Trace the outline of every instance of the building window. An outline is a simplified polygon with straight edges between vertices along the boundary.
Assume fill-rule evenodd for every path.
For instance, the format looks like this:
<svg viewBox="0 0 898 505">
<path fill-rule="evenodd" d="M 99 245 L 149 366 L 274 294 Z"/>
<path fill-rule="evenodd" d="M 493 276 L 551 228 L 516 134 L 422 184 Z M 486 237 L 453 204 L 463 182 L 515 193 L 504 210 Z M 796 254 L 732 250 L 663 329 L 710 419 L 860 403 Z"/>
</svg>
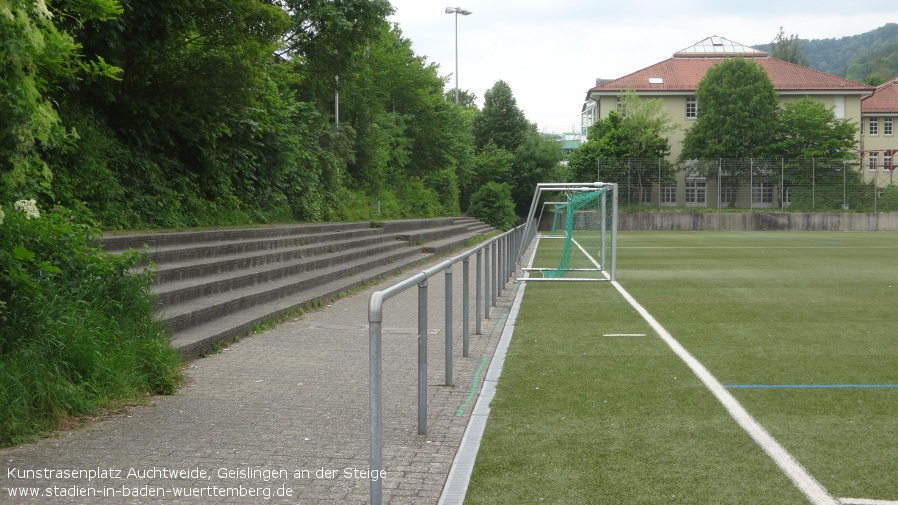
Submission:
<svg viewBox="0 0 898 505">
<path fill-rule="evenodd" d="M 640 203 L 645 204 L 652 204 L 652 186 L 639 186 L 639 199 Z"/>
<path fill-rule="evenodd" d="M 887 136 L 889 136 L 893 135 L 893 119 L 891 118 L 884 118 L 883 125 L 883 134 Z"/>
<path fill-rule="evenodd" d="M 878 158 L 878 153 L 876 152 L 871 152 L 869 155 L 868 165 L 870 171 L 875 171 L 877 170 Z"/>
<path fill-rule="evenodd" d="M 755 205 L 769 205 L 773 203 L 773 186 L 768 183 L 757 183 L 752 186 L 752 203 Z"/>
<path fill-rule="evenodd" d="M 588 138 L 589 130 L 591 126 L 595 123 L 597 109 L 595 101 L 589 101 L 582 114 L 581 121 L 581 134 L 584 139 Z"/>
<path fill-rule="evenodd" d="M 883 168 L 886 170 L 891 170 L 893 169 L 892 162 L 892 157 L 891 153 L 887 152 L 883 153 Z"/>
<path fill-rule="evenodd" d="M 685 115 L 686 119 L 697 119 L 697 103 L 695 97 L 688 97 L 686 100 L 686 104 Z"/>
<path fill-rule="evenodd" d="M 671 204 L 671 205 L 676 203 L 676 185 L 665 185 L 660 188 L 660 203 L 663 204 Z"/>
<path fill-rule="evenodd" d="M 723 183 L 720 187 L 720 203 L 726 207 L 731 205 L 735 205 L 736 197 L 736 186 L 731 183 Z"/>
<path fill-rule="evenodd" d="M 845 119 L 846 117 L 845 113 L 846 109 L 846 101 L 845 96 L 835 96 L 834 99 L 834 103 L 833 112 L 836 119 Z"/>
<path fill-rule="evenodd" d="M 874 136 L 878 135 L 878 124 L 879 126 L 878 118 L 870 118 L 869 120 L 869 124 L 868 133 L 870 136 Z"/>
<path fill-rule="evenodd" d="M 694 206 L 706 204 L 706 186 L 707 184 L 705 179 L 693 178 L 695 179 L 686 179 L 685 184 L 685 204 Z"/>
</svg>

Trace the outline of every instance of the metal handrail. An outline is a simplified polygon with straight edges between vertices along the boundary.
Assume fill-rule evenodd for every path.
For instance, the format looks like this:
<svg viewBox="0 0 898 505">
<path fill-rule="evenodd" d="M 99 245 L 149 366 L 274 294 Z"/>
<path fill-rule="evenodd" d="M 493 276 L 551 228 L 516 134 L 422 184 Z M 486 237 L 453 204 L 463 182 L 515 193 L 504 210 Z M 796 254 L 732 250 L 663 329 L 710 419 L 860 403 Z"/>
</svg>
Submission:
<svg viewBox="0 0 898 505">
<path fill-rule="evenodd" d="M 382 357 L 382 328 L 384 303 L 417 284 L 418 290 L 418 434 L 427 434 L 427 280 L 440 272 L 444 272 L 446 285 L 445 306 L 445 369 L 446 385 L 451 386 L 453 381 L 452 349 L 453 345 L 452 318 L 453 314 L 452 285 L 453 264 L 463 262 L 463 356 L 468 357 L 469 324 L 469 259 L 476 255 L 476 334 L 481 332 L 480 307 L 483 302 L 484 318 L 489 319 L 489 305 L 495 306 L 502 288 L 515 271 L 525 245 L 532 240 L 536 228 L 528 222 L 480 244 L 458 255 L 443 261 L 415 275 L 405 279 L 385 289 L 372 293 L 368 307 L 369 341 L 370 456 L 370 471 L 382 476 Z M 370 480 L 370 504 L 382 505 L 382 478 Z M 486 251 L 485 264 L 482 268 L 483 252 Z M 484 282 L 481 293 L 481 278 Z"/>
</svg>

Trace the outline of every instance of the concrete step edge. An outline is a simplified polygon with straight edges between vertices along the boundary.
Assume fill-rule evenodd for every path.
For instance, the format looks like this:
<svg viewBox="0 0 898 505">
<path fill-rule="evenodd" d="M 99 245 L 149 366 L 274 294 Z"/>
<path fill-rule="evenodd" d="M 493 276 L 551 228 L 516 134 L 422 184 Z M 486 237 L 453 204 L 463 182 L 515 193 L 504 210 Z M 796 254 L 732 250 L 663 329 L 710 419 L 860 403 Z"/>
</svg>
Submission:
<svg viewBox="0 0 898 505">
<path fill-rule="evenodd" d="M 250 268 L 185 279 L 184 281 L 171 282 L 153 287 L 159 298 L 160 303 L 166 307 L 174 303 L 188 301 L 203 296 L 242 289 L 249 286 L 262 284 L 284 278 L 334 267 L 374 255 L 399 252 L 407 248 L 407 244 L 399 242 L 386 242 L 369 247 L 343 250 L 332 254 L 298 258 L 288 261 L 265 264 Z"/>
<path fill-rule="evenodd" d="M 174 334 L 171 345 L 186 359 L 194 359 L 198 357 L 213 344 L 221 342 L 230 342 L 237 338 L 243 338 L 252 334 L 255 327 L 264 322 L 295 312 L 300 309 L 307 309 L 336 298 L 342 293 L 356 289 L 366 284 L 384 282 L 399 273 L 410 269 L 428 257 L 418 257 L 387 265 L 367 271 L 357 276 L 345 277 L 309 290 L 295 296 L 287 303 L 283 299 L 235 313 Z"/>
<path fill-rule="evenodd" d="M 237 297 L 235 293 L 222 293 L 189 301 L 165 308 L 160 314 L 160 319 L 170 330 L 175 332 L 261 304 L 291 296 L 303 291 L 338 280 L 342 277 L 357 275 L 369 270 L 412 258 L 416 261 L 423 256 L 420 248 L 411 248 L 399 254 L 390 254 L 342 265 L 336 269 L 324 269 L 315 271 L 313 275 L 298 275 L 246 288 Z"/>
</svg>

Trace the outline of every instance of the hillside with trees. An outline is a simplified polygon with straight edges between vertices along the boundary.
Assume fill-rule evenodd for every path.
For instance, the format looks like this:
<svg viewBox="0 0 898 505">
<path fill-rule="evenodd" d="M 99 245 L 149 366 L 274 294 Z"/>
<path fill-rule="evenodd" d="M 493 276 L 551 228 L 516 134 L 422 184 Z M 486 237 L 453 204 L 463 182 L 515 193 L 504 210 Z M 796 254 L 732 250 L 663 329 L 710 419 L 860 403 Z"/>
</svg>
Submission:
<svg viewBox="0 0 898 505">
<path fill-rule="evenodd" d="M 799 48 L 812 68 L 860 82 L 877 85 L 892 77 L 898 76 L 898 23 L 888 23 L 883 26 L 865 33 L 846 37 L 825 39 L 802 39 L 794 36 Z M 753 46 L 760 50 L 771 52 L 772 43 Z"/>
<path fill-rule="evenodd" d="M 10 0 L 10 16 L 0 16 L 0 34 L 6 42 L 0 84 L 0 205 L 33 198 L 42 209 L 57 206 L 85 209 L 105 229 L 161 228 L 298 221 L 385 219 L 459 214 L 480 183 L 520 173 L 478 174 L 480 146 L 475 130 L 479 112 L 469 91 L 458 105 L 444 95 L 446 78 L 437 66 L 414 52 L 399 28 L 387 20 L 393 9 L 388 0 L 276 0 L 268 2 L 249 0 L 91 0 L 45 2 Z M 508 144 L 499 143 L 520 170 L 541 172 L 553 169 L 555 154 L 545 155 L 534 144 L 535 127 L 521 116 Z"/>
</svg>

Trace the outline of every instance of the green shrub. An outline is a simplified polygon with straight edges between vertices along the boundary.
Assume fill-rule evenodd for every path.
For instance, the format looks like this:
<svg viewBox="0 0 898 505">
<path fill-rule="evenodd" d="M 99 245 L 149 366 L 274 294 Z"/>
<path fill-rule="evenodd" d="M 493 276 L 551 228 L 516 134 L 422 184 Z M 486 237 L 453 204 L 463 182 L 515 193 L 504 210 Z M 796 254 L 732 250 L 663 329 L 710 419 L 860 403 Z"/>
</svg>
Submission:
<svg viewBox="0 0 898 505">
<path fill-rule="evenodd" d="M 101 235 L 83 213 L 60 208 L 41 213 L 32 199 L 3 209 L 0 225 L 0 406 L 0 446 L 20 443 L 57 427 L 69 417 L 89 415 L 104 407 L 134 400 L 148 392 L 171 394 L 180 379 L 180 361 L 163 327 L 153 319 L 156 306 L 149 289 L 151 272 L 132 273 L 142 257 L 135 251 L 122 255 L 111 255 L 95 247 Z"/>
<path fill-rule="evenodd" d="M 883 212 L 893 212 L 898 211 L 898 187 L 894 184 L 889 184 L 884 190 L 880 199 L 879 206 L 879 210 Z"/>
<path fill-rule="evenodd" d="M 479 219 L 502 230 L 508 230 L 514 227 L 517 217 L 514 211 L 514 203 L 512 199 L 510 187 L 505 183 L 489 182 L 477 190 L 472 196 L 468 208 L 468 215 Z"/>
</svg>

